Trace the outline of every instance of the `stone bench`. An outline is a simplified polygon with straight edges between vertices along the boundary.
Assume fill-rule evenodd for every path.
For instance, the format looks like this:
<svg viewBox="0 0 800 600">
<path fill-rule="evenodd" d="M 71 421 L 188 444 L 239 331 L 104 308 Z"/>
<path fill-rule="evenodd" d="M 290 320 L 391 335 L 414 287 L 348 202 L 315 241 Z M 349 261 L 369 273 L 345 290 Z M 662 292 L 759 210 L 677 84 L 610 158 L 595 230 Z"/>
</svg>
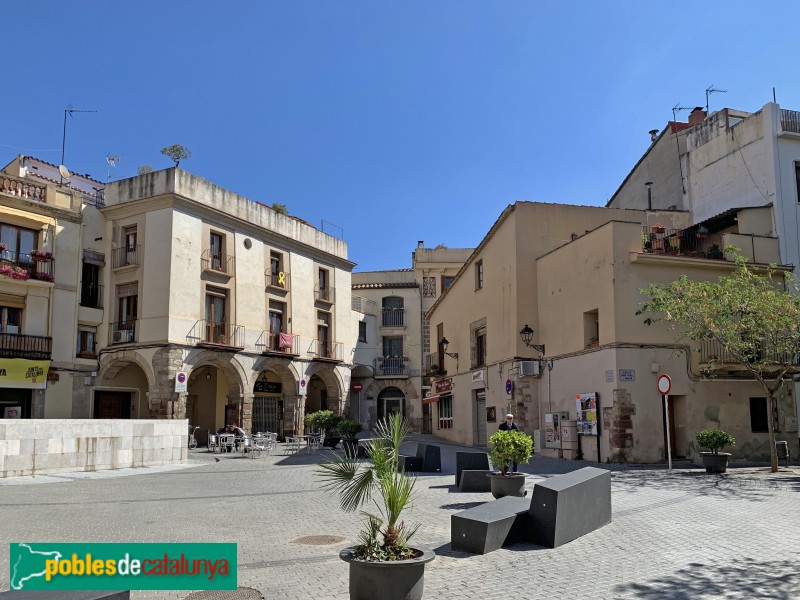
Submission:
<svg viewBox="0 0 800 600">
<path fill-rule="evenodd" d="M 535 484 L 530 504 L 529 523 L 532 537 L 529 541 L 538 545 L 554 548 L 574 540 L 611 522 L 611 500 L 610 471 L 592 467 L 588 467 L 559 476 Z"/>
<path fill-rule="evenodd" d="M 524 541 L 542 546 L 554 548 L 574 540 L 611 522 L 610 471 L 592 467 L 582 469 L 546 480 L 535 484 L 530 503 L 526 498 L 506 497 L 451 515 L 451 545 L 453 549 L 482 554 L 496 550 L 506 545 Z M 470 470 L 463 470 L 462 475 Z"/>
<path fill-rule="evenodd" d="M 398 467 L 400 471 L 416 472 L 422 470 L 422 464 L 423 462 L 421 458 L 415 456 L 399 455 L 398 460 Z"/>
<path fill-rule="evenodd" d="M 441 451 L 438 445 L 425 444 L 419 443 L 416 452 L 416 457 L 422 459 L 422 466 L 420 470 L 424 472 L 441 472 Z"/>
<path fill-rule="evenodd" d="M 467 510 L 451 515 L 451 549 L 478 554 L 484 554 L 524 540 L 530 502 L 525 498 L 507 496 Z"/>
<path fill-rule="evenodd" d="M 491 492 L 491 479 L 486 475 L 492 472 L 488 470 L 475 470 L 465 469 L 461 471 L 461 477 L 459 485 L 460 491 L 467 492 Z"/>
<path fill-rule="evenodd" d="M 464 469 L 473 470 L 480 470 L 489 471 L 489 461 L 487 453 L 477 452 L 456 452 L 456 463 L 455 486 L 461 486 L 461 474 Z"/>
</svg>

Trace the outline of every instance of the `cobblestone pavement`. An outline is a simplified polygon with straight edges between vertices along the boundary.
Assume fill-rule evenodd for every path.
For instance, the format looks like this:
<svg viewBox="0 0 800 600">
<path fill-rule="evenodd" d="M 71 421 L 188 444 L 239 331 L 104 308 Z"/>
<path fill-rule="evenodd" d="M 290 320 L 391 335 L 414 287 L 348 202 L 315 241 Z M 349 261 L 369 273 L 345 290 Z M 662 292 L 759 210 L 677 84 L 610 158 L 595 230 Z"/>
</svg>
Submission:
<svg viewBox="0 0 800 600">
<path fill-rule="evenodd" d="M 450 514 L 492 499 L 489 493 L 461 493 L 454 487 L 453 458 L 458 446 L 442 445 L 443 474 L 420 474 L 415 503 L 406 520 L 423 523 L 414 541 L 434 548 L 439 556 L 426 568 L 426 598 L 476 598 L 587 599 L 630 598 L 694 600 L 700 598 L 800 598 L 800 468 L 794 467 L 771 475 L 763 468 L 731 469 L 727 475 L 707 475 L 698 469 L 627 469 L 615 465 L 612 477 L 613 522 L 605 527 L 555 550 L 520 544 L 480 557 L 450 550 Z M 313 472 L 320 456 L 273 456 L 250 460 L 237 455 L 213 455 L 201 450 L 190 454 L 190 467 L 117 477 L 110 476 L 45 478 L 26 485 L 0 485 L 0 590 L 8 590 L 8 543 L 17 541 L 176 542 L 232 541 L 238 543 L 239 585 L 259 589 L 266 599 L 346 599 L 348 595 L 348 567 L 338 559 L 338 550 L 355 542 L 361 520 L 358 515 L 341 513 L 334 497 L 322 490 Z M 536 458 L 522 469 L 531 474 L 525 486 L 530 490 L 537 480 L 584 466 L 584 462 Z M 323 546 L 297 542 L 300 538 L 323 535 L 345 538 L 340 542 Z M 184 598 L 189 591 L 132 593 L 132 598 Z"/>
</svg>

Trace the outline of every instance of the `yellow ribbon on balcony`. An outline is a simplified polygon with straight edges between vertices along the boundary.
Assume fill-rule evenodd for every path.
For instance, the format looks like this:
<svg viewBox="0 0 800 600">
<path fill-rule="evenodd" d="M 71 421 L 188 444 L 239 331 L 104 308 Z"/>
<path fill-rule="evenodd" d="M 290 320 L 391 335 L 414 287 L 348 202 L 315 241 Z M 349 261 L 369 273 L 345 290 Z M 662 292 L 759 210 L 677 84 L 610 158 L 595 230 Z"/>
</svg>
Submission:
<svg viewBox="0 0 800 600">
<path fill-rule="evenodd" d="M 286 278 L 286 274 L 283 272 L 279 272 L 278 275 L 278 284 L 281 286 L 285 286 Z"/>
<path fill-rule="evenodd" d="M 0 388 L 14 388 L 45 389 L 48 371 L 51 361 L 46 360 L 10 359 L 0 359 Z"/>
</svg>

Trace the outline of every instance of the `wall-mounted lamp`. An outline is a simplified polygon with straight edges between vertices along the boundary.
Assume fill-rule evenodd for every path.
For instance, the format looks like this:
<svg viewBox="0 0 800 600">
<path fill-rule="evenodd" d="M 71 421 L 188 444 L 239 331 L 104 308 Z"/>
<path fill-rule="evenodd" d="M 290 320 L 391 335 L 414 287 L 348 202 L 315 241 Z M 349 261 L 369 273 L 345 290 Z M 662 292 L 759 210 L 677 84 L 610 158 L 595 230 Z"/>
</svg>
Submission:
<svg viewBox="0 0 800 600">
<path fill-rule="evenodd" d="M 447 352 L 448 344 L 449 346 L 449 341 L 445 338 L 443 338 L 440 343 L 440 344 L 442 348 L 442 352 L 446 355 L 457 360 L 458 360 L 458 353 L 451 353 Z"/>
<path fill-rule="evenodd" d="M 212 379 L 212 375 L 210 371 L 210 367 L 207 367 L 205 377 L 206 380 L 209 381 Z"/>
<path fill-rule="evenodd" d="M 528 347 L 534 348 L 538 351 L 543 355 L 545 354 L 545 345 L 532 344 L 531 341 L 534 332 L 535 331 L 526 324 L 523 329 L 519 332 L 522 340 L 524 344 Z"/>
</svg>

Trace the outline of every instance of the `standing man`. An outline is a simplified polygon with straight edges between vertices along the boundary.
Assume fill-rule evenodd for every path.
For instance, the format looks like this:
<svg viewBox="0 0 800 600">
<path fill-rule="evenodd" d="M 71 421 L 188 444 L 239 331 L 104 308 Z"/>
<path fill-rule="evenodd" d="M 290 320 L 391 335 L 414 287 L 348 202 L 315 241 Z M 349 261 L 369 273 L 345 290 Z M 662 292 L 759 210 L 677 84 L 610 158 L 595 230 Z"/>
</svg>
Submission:
<svg viewBox="0 0 800 600">
<path fill-rule="evenodd" d="M 505 422 L 501 423 L 498 429 L 500 431 L 519 431 L 519 427 L 517 425 L 514 421 L 514 415 L 509 413 L 506 416 Z M 515 461 L 512 466 L 512 472 L 514 473 L 518 472 L 518 466 Z"/>
</svg>

